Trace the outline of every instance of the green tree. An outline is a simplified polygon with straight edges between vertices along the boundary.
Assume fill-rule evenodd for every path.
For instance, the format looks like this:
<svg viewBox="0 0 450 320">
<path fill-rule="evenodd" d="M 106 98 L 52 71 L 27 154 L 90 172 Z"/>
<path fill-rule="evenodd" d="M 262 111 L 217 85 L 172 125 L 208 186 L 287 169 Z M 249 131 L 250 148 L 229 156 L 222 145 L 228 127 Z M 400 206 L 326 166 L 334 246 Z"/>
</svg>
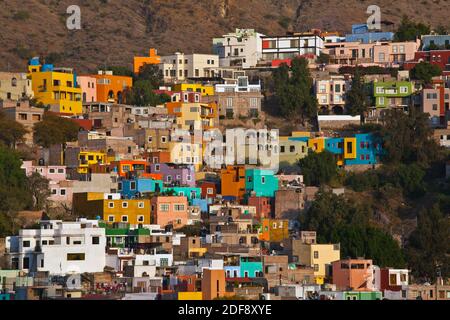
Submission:
<svg viewBox="0 0 450 320">
<path fill-rule="evenodd" d="M 51 194 L 49 186 L 49 180 L 45 178 L 38 173 L 33 171 L 32 175 L 27 178 L 27 187 L 32 196 L 33 202 L 33 210 L 41 210 L 45 209 L 48 203 L 48 199 Z"/>
<path fill-rule="evenodd" d="M 135 105 L 140 106 L 155 106 L 164 103 L 163 101 L 167 101 L 167 95 L 159 95 L 154 93 L 154 90 L 150 80 L 139 80 L 134 83 L 132 88 L 128 88 L 125 92 L 125 100 L 127 104 Z"/>
<path fill-rule="evenodd" d="M 0 112 L 0 142 L 2 142 L 6 145 L 11 148 L 15 148 L 17 143 L 23 142 L 24 136 L 27 132 L 27 131 L 23 125 L 14 120 L 7 118 L 3 112 Z"/>
<path fill-rule="evenodd" d="M 33 129 L 34 133 L 34 139 L 35 143 L 43 147 L 49 148 L 51 145 L 60 144 L 64 144 L 70 142 L 77 141 L 78 137 L 78 133 L 80 129 L 79 125 L 70 119 L 59 117 L 53 114 L 49 113 L 45 113 L 42 121 L 35 124 Z"/>
<path fill-rule="evenodd" d="M 416 38 L 422 35 L 430 34 L 430 27 L 422 23 L 416 23 L 408 18 L 408 16 L 403 16 L 401 23 L 397 31 L 394 36 L 394 40 L 399 42 L 416 40 Z"/>
<path fill-rule="evenodd" d="M 450 277 L 450 221 L 447 216 L 444 216 L 437 204 L 431 208 L 422 210 L 418 217 L 416 230 L 410 235 L 408 245 L 406 249 L 407 256 L 414 275 L 419 278 L 429 281 L 435 279 L 436 275 L 437 267 L 440 267 L 443 278 Z"/>
<path fill-rule="evenodd" d="M 333 179 L 337 177 L 338 173 L 338 168 L 333 154 L 326 150 L 319 153 L 310 151 L 306 158 L 300 159 L 298 163 L 301 169 L 304 178 L 304 182 L 308 185 L 321 186 L 319 185 L 330 183 Z"/>
<path fill-rule="evenodd" d="M 445 26 L 441 25 L 440 25 L 436 27 L 435 32 L 436 34 L 441 35 L 447 35 L 448 33 L 447 28 Z"/>
<path fill-rule="evenodd" d="M 135 81 L 142 80 L 148 80 L 153 88 L 158 89 L 163 83 L 163 73 L 157 65 L 147 64 L 142 65 L 140 68 L 139 74 L 135 75 Z"/>
<path fill-rule="evenodd" d="M 381 129 L 380 135 L 384 144 L 385 153 L 383 157 L 383 161 L 390 164 L 399 163 L 406 163 L 404 164 L 416 163 L 422 166 L 428 166 L 433 160 L 438 160 L 441 153 L 440 148 L 432 138 L 433 132 L 429 125 L 427 115 L 411 107 L 409 114 L 396 110 L 388 110 L 383 119 L 384 125 Z"/>
<path fill-rule="evenodd" d="M 10 149 L 0 143 L 0 236 L 10 235 L 16 231 L 14 220 L 15 214 L 19 211 L 29 208 L 31 203 L 31 197 L 28 191 L 26 182 L 27 180 L 24 172 L 21 168 L 22 163 L 17 153 Z"/>
<path fill-rule="evenodd" d="M 300 216 L 301 230 L 313 230 L 317 232 L 317 237 L 318 243 L 341 243 L 341 257 L 367 257 L 373 259 L 375 264 L 381 266 L 400 267 L 404 267 L 404 258 L 398 243 L 387 233 L 381 229 L 375 227 L 370 224 L 370 219 L 373 214 L 370 207 L 359 205 L 346 200 L 344 196 L 338 196 L 330 192 L 326 192 L 320 191 L 312 205 L 305 215 Z"/>
<path fill-rule="evenodd" d="M 314 118 L 317 114 L 317 101 L 315 97 L 312 93 L 312 89 L 313 81 L 308 66 L 308 61 L 303 58 L 295 58 L 292 61 L 290 70 L 286 64 L 282 64 L 274 73 L 275 93 L 280 109 L 281 114 L 285 117 L 293 120 L 298 119 L 304 120 Z"/>
<path fill-rule="evenodd" d="M 411 75 L 413 79 L 420 80 L 427 84 L 431 83 L 433 77 L 434 77 L 438 76 L 442 74 L 442 70 L 441 69 L 438 65 L 434 65 L 427 62 L 421 62 L 415 66 L 412 70 Z"/>
<path fill-rule="evenodd" d="M 360 115 L 361 118 L 362 123 L 364 116 L 368 109 L 368 105 L 366 97 L 366 91 L 364 82 L 361 76 L 358 68 L 357 68 L 353 77 L 351 87 L 346 96 L 346 108 L 349 114 L 353 116 Z"/>
</svg>

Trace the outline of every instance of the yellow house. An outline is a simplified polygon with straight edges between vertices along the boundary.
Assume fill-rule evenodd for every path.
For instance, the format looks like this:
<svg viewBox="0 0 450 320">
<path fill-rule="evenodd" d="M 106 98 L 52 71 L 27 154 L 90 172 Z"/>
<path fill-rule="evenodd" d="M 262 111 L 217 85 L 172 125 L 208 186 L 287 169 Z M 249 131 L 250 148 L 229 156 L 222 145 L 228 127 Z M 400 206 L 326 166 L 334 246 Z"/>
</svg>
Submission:
<svg viewBox="0 0 450 320">
<path fill-rule="evenodd" d="M 178 300 L 184 300 L 182 301 L 190 300 L 194 301 L 195 300 L 203 300 L 203 293 L 201 292 L 178 292 Z"/>
<path fill-rule="evenodd" d="M 286 136 L 279 136 L 279 148 L 280 146 L 279 155 L 279 161 L 280 163 L 284 162 L 292 165 L 297 163 L 301 159 L 308 155 L 308 142 L 304 141 L 289 140 L 290 137 Z"/>
<path fill-rule="evenodd" d="M 213 102 L 209 103 L 192 103 L 172 102 L 166 104 L 167 111 L 169 115 L 175 115 L 176 119 L 177 127 L 183 130 L 209 130 L 218 127 L 219 118 L 217 104 Z"/>
<path fill-rule="evenodd" d="M 324 278 L 328 276 L 327 267 L 331 265 L 332 262 L 340 260 L 340 244 L 307 244 L 303 243 L 299 240 L 293 242 L 293 256 L 303 265 L 312 266 L 314 269 L 314 275 L 317 281 L 323 281 L 323 277 Z"/>
<path fill-rule="evenodd" d="M 85 217 L 94 218 L 98 216 L 108 223 L 125 222 L 133 225 L 144 224 L 150 224 L 151 204 L 149 199 L 120 199 L 120 194 L 88 193 L 73 193 L 73 210 L 75 215 Z"/>
<path fill-rule="evenodd" d="M 78 173 L 83 174 L 87 174 L 90 165 L 101 164 L 105 164 L 109 163 L 109 160 L 107 154 L 103 152 L 89 151 L 81 151 L 78 156 L 79 164 L 78 169 Z"/>
<path fill-rule="evenodd" d="M 52 65 L 40 65 L 37 58 L 33 58 L 30 62 L 28 70 L 29 72 L 28 77 L 31 79 L 34 96 L 37 100 L 37 101 L 50 106 L 50 110 L 56 112 L 74 114 L 82 114 L 82 89 L 77 85 L 76 76 L 71 68 L 56 68 Z"/>
<path fill-rule="evenodd" d="M 173 86 L 172 90 L 176 92 L 181 92 L 185 91 L 192 92 L 198 92 L 202 94 L 202 96 L 213 96 L 215 93 L 214 86 L 210 85 L 204 85 L 196 83 L 183 83 L 181 84 L 177 84 Z"/>
</svg>

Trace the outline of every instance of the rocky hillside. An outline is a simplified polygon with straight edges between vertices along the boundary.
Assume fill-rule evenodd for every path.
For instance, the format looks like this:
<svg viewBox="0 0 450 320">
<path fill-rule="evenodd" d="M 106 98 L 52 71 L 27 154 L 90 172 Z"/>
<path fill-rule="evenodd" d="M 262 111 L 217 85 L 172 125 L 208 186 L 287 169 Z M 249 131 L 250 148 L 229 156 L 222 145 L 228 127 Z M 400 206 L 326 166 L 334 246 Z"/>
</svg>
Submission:
<svg viewBox="0 0 450 320">
<path fill-rule="evenodd" d="M 149 47 L 157 47 L 162 55 L 179 50 L 186 52 L 211 52 L 211 39 L 233 30 L 238 27 L 255 28 L 264 34 L 279 34 L 289 30 L 303 31 L 312 27 L 347 32 L 352 23 L 363 22 L 367 19 L 366 8 L 372 4 L 378 4 L 382 11 L 382 20 L 398 23 L 404 14 L 433 26 L 449 24 L 450 0 L 420 0 L 416 1 L 404 0 L 391 1 L 387 0 L 243 0 L 202 0 L 196 1 L 182 0 L 72 0 L 0 0 L 0 23 L 2 27 L 0 33 L 0 69 L 14 71 L 24 70 L 27 58 L 33 55 L 48 56 L 59 65 L 74 66 L 80 72 L 93 71 L 100 65 L 131 65 L 133 56 L 137 54 L 145 54 Z M 74 3 L 81 7 L 82 30 L 70 31 L 66 28 L 66 8 Z"/>
</svg>

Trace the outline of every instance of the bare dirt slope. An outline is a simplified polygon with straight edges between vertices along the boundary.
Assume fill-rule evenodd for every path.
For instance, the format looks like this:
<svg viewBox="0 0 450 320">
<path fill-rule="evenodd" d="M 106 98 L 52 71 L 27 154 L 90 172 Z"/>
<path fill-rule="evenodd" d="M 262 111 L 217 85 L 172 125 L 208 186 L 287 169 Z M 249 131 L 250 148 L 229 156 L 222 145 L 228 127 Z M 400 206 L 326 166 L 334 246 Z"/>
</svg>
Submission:
<svg viewBox="0 0 450 320">
<path fill-rule="evenodd" d="M 14 71 L 24 70 L 26 63 L 26 59 L 33 55 L 51 55 L 58 65 L 75 66 L 79 72 L 93 71 L 100 65 L 122 65 L 131 66 L 133 56 L 137 54 L 145 54 L 149 47 L 157 47 L 162 55 L 179 50 L 186 52 L 211 52 L 211 39 L 238 28 L 254 28 L 265 34 L 281 34 L 288 30 L 304 31 L 312 27 L 348 32 L 351 24 L 367 21 L 366 8 L 372 4 L 378 4 L 382 10 L 382 19 L 398 23 L 404 14 L 433 26 L 449 24 L 450 0 L 421 0 L 417 1 L 405 0 L 390 1 L 384 0 L 182 0 L 0 0 L 0 69 Z M 69 31 L 66 27 L 67 7 L 75 3 L 81 7 L 82 19 L 82 31 Z"/>
</svg>

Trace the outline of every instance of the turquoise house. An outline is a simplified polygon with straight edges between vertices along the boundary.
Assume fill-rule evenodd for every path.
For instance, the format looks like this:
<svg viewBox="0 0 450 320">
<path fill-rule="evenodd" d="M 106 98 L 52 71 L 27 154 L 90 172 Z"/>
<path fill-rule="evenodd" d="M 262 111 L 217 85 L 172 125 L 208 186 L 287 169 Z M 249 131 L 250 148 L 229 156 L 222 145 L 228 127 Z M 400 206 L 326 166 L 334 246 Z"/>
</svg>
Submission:
<svg viewBox="0 0 450 320">
<path fill-rule="evenodd" d="M 241 257 L 240 260 L 240 277 L 245 278 L 263 277 L 263 265 L 260 257 Z"/>
<path fill-rule="evenodd" d="M 260 169 L 247 169 L 245 173 L 245 185 L 246 193 L 248 196 L 251 192 L 255 192 L 255 197 L 274 197 L 276 192 L 279 188 L 279 182 L 277 178 L 272 170 Z"/>
<path fill-rule="evenodd" d="M 189 204 L 192 205 L 193 203 L 193 199 L 200 199 L 201 197 L 201 188 L 191 187 L 165 187 L 162 192 L 169 192 L 173 191 L 175 196 L 183 196 L 187 197 Z"/>
</svg>

